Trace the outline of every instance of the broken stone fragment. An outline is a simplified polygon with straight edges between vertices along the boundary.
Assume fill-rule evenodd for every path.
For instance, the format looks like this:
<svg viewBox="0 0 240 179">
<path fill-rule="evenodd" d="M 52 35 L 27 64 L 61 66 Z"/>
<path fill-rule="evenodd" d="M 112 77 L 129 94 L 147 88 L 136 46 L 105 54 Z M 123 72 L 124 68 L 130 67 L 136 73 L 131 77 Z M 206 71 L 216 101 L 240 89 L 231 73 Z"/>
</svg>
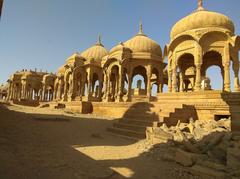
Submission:
<svg viewBox="0 0 240 179">
<path fill-rule="evenodd" d="M 209 134 L 210 133 L 206 131 L 202 128 L 194 128 L 193 133 L 195 141 L 196 140 L 200 140 L 205 136 Z"/>
<path fill-rule="evenodd" d="M 198 157 L 197 164 L 205 167 L 212 168 L 212 169 L 224 172 L 226 172 L 227 169 L 226 166 L 220 163 L 218 163 L 215 161 L 207 160 L 202 157 L 203 158 Z"/>
<path fill-rule="evenodd" d="M 190 172 L 195 175 L 199 175 L 203 177 L 204 178 L 213 177 L 219 179 L 227 179 L 230 177 L 227 174 L 227 173 L 217 170 L 209 168 L 210 167 L 205 167 L 197 164 L 195 165 L 190 168 Z"/>
<path fill-rule="evenodd" d="M 183 143 L 184 146 L 187 151 L 194 153 L 201 153 L 199 149 L 194 146 L 189 140 L 184 140 Z"/>
<path fill-rule="evenodd" d="M 167 123 L 163 123 L 161 127 L 160 127 L 163 131 L 168 132 L 169 130 L 169 129 L 166 124 Z"/>
<path fill-rule="evenodd" d="M 225 134 L 223 133 L 212 133 L 214 134 L 209 134 L 211 135 L 211 139 L 206 147 L 204 148 L 203 153 L 205 153 L 209 150 L 210 150 L 214 147 L 219 143 L 220 143 L 222 139 Z"/>
<path fill-rule="evenodd" d="M 231 169 L 240 169 L 240 149 L 238 148 L 228 148 L 227 151 L 227 167 Z"/>
<path fill-rule="evenodd" d="M 184 166 L 189 167 L 194 165 L 196 161 L 196 158 L 193 153 L 188 152 L 184 151 L 181 149 L 177 149 L 175 155 L 175 162 L 176 162 Z"/>
<path fill-rule="evenodd" d="M 190 133 L 193 134 L 195 127 L 194 121 L 192 120 L 190 120 L 189 124 L 187 126 L 189 130 Z"/>
<path fill-rule="evenodd" d="M 229 119 L 222 119 L 218 121 L 217 122 L 218 127 L 224 128 L 228 130 L 229 132 L 231 129 L 231 120 Z"/>
<path fill-rule="evenodd" d="M 156 128 L 155 130 L 154 128 L 154 132 L 153 130 L 155 138 L 162 139 L 160 140 L 166 141 L 173 140 L 173 135 L 170 133 L 166 132 L 162 129 L 160 128 Z"/>
<path fill-rule="evenodd" d="M 235 169 L 237 170 L 231 170 L 230 173 L 232 177 L 233 175 L 232 179 L 239 179 L 240 177 L 240 169 Z"/>
</svg>

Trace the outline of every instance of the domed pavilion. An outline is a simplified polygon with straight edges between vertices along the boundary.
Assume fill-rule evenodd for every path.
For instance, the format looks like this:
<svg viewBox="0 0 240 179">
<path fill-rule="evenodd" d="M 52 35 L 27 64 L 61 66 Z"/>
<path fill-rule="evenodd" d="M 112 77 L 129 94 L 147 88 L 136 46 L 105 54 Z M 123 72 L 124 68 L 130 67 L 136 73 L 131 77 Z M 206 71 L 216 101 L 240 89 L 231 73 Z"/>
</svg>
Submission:
<svg viewBox="0 0 240 179">
<path fill-rule="evenodd" d="M 101 95 L 102 86 L 103 82 L 103 75 L 101 65 L 102 58 L 108 54 L 108 51 L 104 47 L 101 41 L 100 36 L 97 43 L 91 47 L 87 49 L 81 53 L 75 53 L 67 59 L 64 65 L 59 68 L 57 75 L 57 79 L 55 82 L 55 100 L 60 101 L 58 100 L 67 101 L 100 101 L 102 96 Z"/>
<path fill-rule="evenodd" d="M 103 101 L 132 101 L 132 98 L 134 95 L 134 89 L 132 89 L 132 85 L 134 76 L 139 75 L 143 77 L 145 86 L 144 89 L 141 89 L 141 84 L 138 84 L 138 92 L 135 91 L 135 94 L 144 98 L 150 101 L 151 95 L 151 91 L 153 84 L 157 84 L 157 91 L 161 93 L 163 86 L 164 82 L 163 77 L 163 69 L 167 65 L 163 63 L 162 52 L 160 45 L 156 42 L 143 33 L 142 24 L 140 24 L 140 28 L 138 33 L 133 37 L 125 42 L 120 43 L 111 49 L 107 57 L 102 61 L 102 65 L 104 76 L 104 92 Z"/>
<path fill-rule="evenodd" d="M 199 0 L 198 5 L 198 9 L 189 15 L 177 22 L 172 28 L 170 36 L 170 43 L 165 48 L 165 52 L 168 57 L 168 88 L 169 92 L 181 92 L 190 90 L 193 91 L 201 91 L 201 81 L 206 75 L 206 70 L 213 65 L 220 67 L 221 71 L 220 77 L 221 76 L 223 80 L 222 90 L 227 92 L 231 92 L 230 83 L 235 83 L 234 84 L 234 91 L 240 91 L 239 82 L 239 58 L 238 56 L 240 37 L 235 35 L 235 29 L 234 24 L 230 18 L 225 15 L 219 13 L 206 10 L 203 7 L 202 0 Z M 231 82 L 230 77 L 230 68 L 232 68 L 234 72 L 234 81 Z M 188 75 L 188 71 L 192 71 L 192 75 Z"/>
</svg>

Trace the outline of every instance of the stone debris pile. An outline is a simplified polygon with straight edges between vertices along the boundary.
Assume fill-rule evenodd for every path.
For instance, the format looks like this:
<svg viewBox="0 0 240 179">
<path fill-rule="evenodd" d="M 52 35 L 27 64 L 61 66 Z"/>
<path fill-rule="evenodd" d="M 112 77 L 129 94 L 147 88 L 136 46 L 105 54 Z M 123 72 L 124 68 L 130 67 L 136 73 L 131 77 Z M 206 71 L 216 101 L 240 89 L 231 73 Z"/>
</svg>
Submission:
<svg viewBox="0 0 240 179">
<path fill-rule="evenodd" d="M 240 135 L 235 133 L 231 132 L 231 119 L 222 119 L 218 121 L 210 120 L 212 121 L 202 121 L 200 120 L 194 121 L 190 118 L 189 123 L 182 123 L 178 122 L 176 126 L 167 127 L 167 125 L 163 124 L 159 127 L 154 127 L 148 128 L 146 133 L 148 142 L 149 141 L 156 146 L 168 146 L 169 150 L 165 150 L 165 153 L 159 153 L 162 159 L 172 161 L 174 161 L 187 168 L 190 173 L 201 176 L 205 178 L 234 179 L 240 178 Z M 154 154 L 161 147 L 154 147 Z"/>
</svg>

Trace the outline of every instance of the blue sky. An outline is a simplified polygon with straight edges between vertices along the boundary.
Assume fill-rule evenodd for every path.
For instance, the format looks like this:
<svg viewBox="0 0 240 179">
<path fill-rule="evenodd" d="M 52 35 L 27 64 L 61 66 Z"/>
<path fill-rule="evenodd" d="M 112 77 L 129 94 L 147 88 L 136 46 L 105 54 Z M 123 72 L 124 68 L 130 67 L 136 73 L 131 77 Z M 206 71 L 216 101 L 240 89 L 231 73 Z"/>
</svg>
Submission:
<svg viewBox="0 0 240 179">
<path fill-rule="evenodd" d="M 144 33 L 159 43 L 163 49 L 169 38 L 169 34 L 172 26 L 181 18 L 187 15 L 196 9 L 197 5 L 197 0 L 66 0 L 5 0 L 3 10 L 2 18 L 0 24 L 0 83 L 5 82 L 9 76 L 17 70 L 35 68 L 49 71 L 56 72 L 57 68 L 65 62 L 66 58 L 76 51 L 81 52 L 95 43 L 99 32 L 102 36 L 103 43 L 107 49 L 110 49 L 121 41 L 126 41 L 138 32 L 139 21 L 142 20 Z M 203 0 L 206 9 L 223 13 L 229 16 L 235 22 L 236 34 L 240 34 L 240 14 L 239 10 L 240 4 L 240 0 Z M 209 73 L 216 74 L 210 71 Z"/>
</svg>

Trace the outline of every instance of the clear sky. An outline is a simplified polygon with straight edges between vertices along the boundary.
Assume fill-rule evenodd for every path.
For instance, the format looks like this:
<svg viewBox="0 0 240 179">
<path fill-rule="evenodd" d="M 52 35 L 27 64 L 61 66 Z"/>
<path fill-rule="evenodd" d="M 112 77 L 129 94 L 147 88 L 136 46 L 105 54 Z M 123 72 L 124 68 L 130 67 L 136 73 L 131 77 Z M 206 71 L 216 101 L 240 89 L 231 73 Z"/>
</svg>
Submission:
<svg viewBox="0 0 240 179">
<path fill-rule="evenodd" d="M 99 32 L 102 36 L 103 43 L 107 49 L 110 49 L 121 41 L 126 41 L 138 32 L 139 21 L 142 20 L 144 33 L 159 43 L 163 49 L 165 44 L 169 42 L 169 36 L 171 28 L 179 19 L 187 15 L 195 10 L 197 6 L 197 0 L 5 0 L 0 25 L 0 83 L 6 82 L 8 77 L 17 70 L 35 68 L 54 72 L 65 62 L 66 58 L 76 51 L 81 52 L 95 43 Z M 236 34 L 240 34 L 240 0 L 203 0 L 205 9 L 220 12 L 227 15 L 234 21 L 236 29 Z M 210 72 L 214 76 L 214 72 Z"/>
</svg>

